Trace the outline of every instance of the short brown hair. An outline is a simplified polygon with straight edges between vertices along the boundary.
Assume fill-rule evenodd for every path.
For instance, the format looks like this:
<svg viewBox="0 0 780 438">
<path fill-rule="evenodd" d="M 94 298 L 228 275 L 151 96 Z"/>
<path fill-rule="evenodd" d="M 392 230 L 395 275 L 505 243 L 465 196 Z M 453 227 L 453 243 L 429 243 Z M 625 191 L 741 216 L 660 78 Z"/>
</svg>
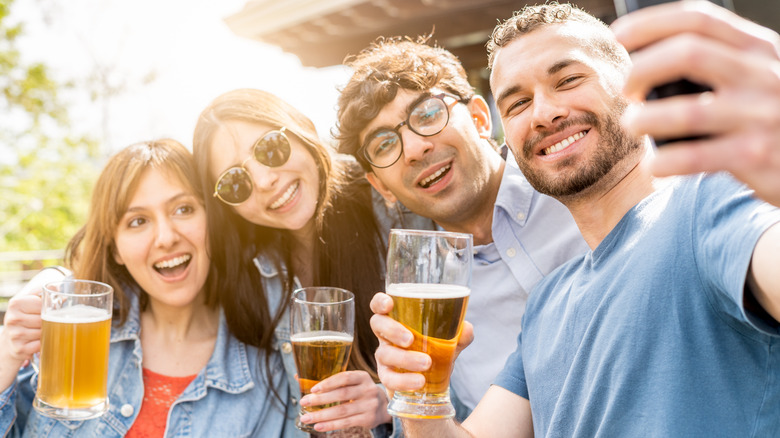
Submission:
<svg viewBox="0 0 780 438">
<path fill-rule="evenodd" d="M 497 51 L 516 39 L 537 29 L 552 24 L 576 22 L 592 25 L 595 31 L 595 38 L 591 39 L 589 45 L 604 56 L 609 61 L 622 68 L 631 62 L 624 48 L 617 42 L 607 25 L 602 21 L 574 5 L 551 2 L 543 5 L 529 5 L 514 13 L 513 16 L 496 26 L 487 44 L 488 60 L 488 68 L 492 69 Z"/>
<path fill-rule="evenodd" d="M 345 59 L 346 66 L 353 68 L 354 72 L 348 83 L 342 88 L 338 101 L 337 126 L 333 134 L 339 142 L 339 152 L 353 155 L 366 171 L 371 171 L 370 165 L 358 152 L 360 148 L 360 133 L 379 113 L 386 105 L 394 100 L 399 89 L 418 91 L 425 91 L 438 86 L 444 90 L 457 96 L 464 102 L 469 102 L 474 95 L 474 90 L 468 81 L 466 73 L 457 57 L 445 49 L 427 44 L 429 36 L 423 36 L 414 41 L 407 37 L 380 38 L 354 57 Z"/>
</svg>

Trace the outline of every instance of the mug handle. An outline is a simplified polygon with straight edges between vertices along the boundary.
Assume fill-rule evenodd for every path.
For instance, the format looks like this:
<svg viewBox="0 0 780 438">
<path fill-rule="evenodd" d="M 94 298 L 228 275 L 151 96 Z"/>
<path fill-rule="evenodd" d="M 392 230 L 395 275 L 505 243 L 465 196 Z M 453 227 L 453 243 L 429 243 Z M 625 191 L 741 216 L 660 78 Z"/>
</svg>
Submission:
<svg viewBox="0 0 780 438">
<path fill-rule="evenodd" d="M 26 292 L 36 288 L 41 290 L 41 295 L 44 286 L 48 283 L 65 279 L 72 278 L 72 272 L 66 268 L 56 265 L 43 268 L 20 290 L 20 293 Z M 40 351 L 33 354 L 30 362 L 36 374 L 39 373 Z"/>
</svg>

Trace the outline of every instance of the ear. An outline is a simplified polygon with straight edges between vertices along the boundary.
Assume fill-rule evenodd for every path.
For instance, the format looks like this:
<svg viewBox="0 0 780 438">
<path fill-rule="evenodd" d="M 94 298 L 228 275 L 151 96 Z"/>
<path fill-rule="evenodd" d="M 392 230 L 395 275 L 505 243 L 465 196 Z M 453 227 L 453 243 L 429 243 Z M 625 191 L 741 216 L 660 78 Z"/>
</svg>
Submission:
<svg viewBox="0 0 780 438">
<path fill-rule="evenodd" d="M 482 96 L 475 95 L 467 105 L 470 111 L 472 118 L 481 138 L 490 138 L 492 135 L 492 122 L 489 107 L 487 103 Z"/>
<path fill-rule="evenodd" d="M 393 204 L 398 200 L 395 196 L 384 184 L 376 175 L 374 172 L 366 172 L 366 178 L 375 190 L 380 193 L 388 204 Z"/>
</svg>

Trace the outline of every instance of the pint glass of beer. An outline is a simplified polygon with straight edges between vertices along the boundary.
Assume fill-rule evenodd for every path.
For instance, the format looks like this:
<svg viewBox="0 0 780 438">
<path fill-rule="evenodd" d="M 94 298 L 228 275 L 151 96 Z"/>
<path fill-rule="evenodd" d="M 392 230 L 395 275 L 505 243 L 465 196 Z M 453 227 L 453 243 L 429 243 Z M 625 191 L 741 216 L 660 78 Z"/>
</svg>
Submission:
<svg viewBox="0 0 780 438">
<path fill-rule="evenodd" d="M 298 380 L 302 396 L 310 393 L 313 386 L 319 382 L 346 369 L 352 346 L 354 333 L 354 297 L 352 293 L 344 289 L 329 287 L 306 287 L 295 291 L 292 296 L 291 311 L 291 340 L 298 376 Z M 300 414 L 295 425 L 303 431 L 311 433 L 316 432 L 311 425 L 300 423 L 299 418 L 304 414 L 331 406 L 301 407 Z"/>
<path fill-rule="evenodd" d="M 43 289 L 42 326 L 38 386 L 33 405 L 36 410 L 49 417 L 68 420 L 84 420 L 99 417 L 108 409 L 107 384 L 109 345 L 111 325 L 113 288 L 107 284 L 91 281 L 70 279 L 46 284 Z"/>
<path fill-rule="evenodd" d="M 396 391 L 388 406 L 388 412 L 393 416 L 409 418 L 450 418 L 456 414 L 449 397 L 449 381 L 453 366 L 456 345 L 460 335 L 470 293 L 470 285 L 473 254 L 472 234 L 411 230 L 391 230 L 388 246 L 386 286 L 386 293 L 392 297 L 394 305 L 390 315 L 412 332 L 414 339 L 409 349 L 426 353 L 432 358 L 432 366 L 423 374 L 427 382 L 422 389 L 414 392 Z"/>
</svg>

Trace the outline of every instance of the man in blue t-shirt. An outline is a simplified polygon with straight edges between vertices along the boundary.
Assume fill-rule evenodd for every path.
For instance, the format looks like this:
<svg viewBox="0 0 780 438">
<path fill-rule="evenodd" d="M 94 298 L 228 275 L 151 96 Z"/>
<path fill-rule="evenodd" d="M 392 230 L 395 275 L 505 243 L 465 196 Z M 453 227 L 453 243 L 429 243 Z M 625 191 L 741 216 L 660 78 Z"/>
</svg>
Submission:
<svg viewBox="0 0 780 438">
<path fill-rule="evenodd" d="M 780 208 L 780 112 L 780 36 L 709 4 L 688 2 L 650 8 L 617 22 L 616 33 L 631 51 L 650 44 L 638 52 L 634 71 L 627 53 L 605 25 L 576 7 L 555 4 L 529 7 L 497 27 L 488 46 L 492 88 L 510 147 L 522 171 L 535 188 L 560 200 L 571 212 L 591 250 L 541 279 L 530 296 L 517 349 L 470 417 L 461 426 L 450 420 L 403 420 L 406 436 L 489 437 L 780 436 Z M 405 351 L 407 331 L 385 315 L 393 304 L 380 293 L 372 300 L 372 326 L 381 342 L 376 354 L 381 381 L 391 390 L 415 390 L 428 363 L 424 354 Z M 623 92 L 642 94 L 651 87 L 686 75 L 712 86 L 714 91 L 700 96 L 679 97 L 630 108 L 624 129 L 620 119 L 630 105 Z M 695 143 L 678 142 L 656 160 L 645 133 L 676 138 L 709 135 Z M 703 149 L 742 150 L 741 156 L 722 163 Z M 685 173 L 696 169 L 715 173 L 660 178 L 653 174 Z M 701 169 L 685 163 L 690 156 L 701 156 Z M 764 160 L 751 160 L 748 152 L 758 153 Z M 461 347 L 471 341 L 465 329 Z"/>
</svg>

